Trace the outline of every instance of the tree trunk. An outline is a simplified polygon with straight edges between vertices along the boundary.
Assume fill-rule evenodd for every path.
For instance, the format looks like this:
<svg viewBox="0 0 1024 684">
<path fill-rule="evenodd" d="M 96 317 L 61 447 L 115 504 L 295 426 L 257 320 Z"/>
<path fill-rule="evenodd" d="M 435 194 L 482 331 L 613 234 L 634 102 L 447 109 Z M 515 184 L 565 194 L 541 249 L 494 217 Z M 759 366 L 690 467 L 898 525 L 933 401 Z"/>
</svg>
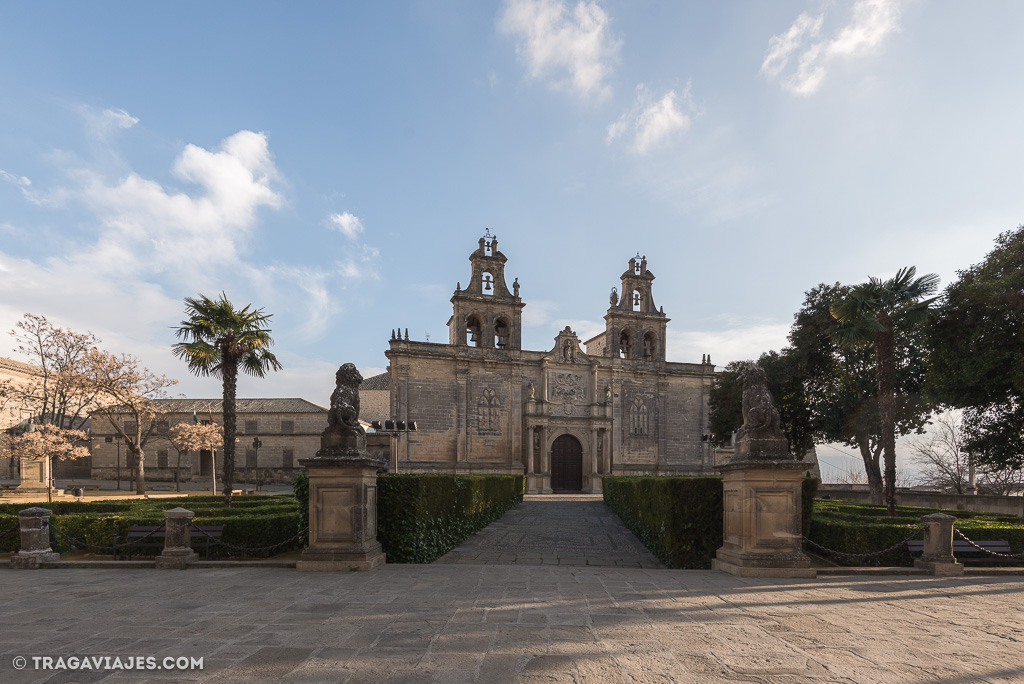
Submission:
<svg viewBox="0 0 1024 684">
<path fill-rule="evenodd" d="M 880 469 L 879 460 L 881 449 L 877 448 L 872 449 L 870 438 L 866 435 L 858 435 L 858 444 L 864 464 L 869 488 L 871 502 L 880 506 L 884 503 L 882 474 Z"/>
<path fill-rule="evenodd" d="M 175 488 L 177 492 L 180 492 L 180 474 L 181 460 L 182 454 L 180 448 L 177 451 L 177 462 L 175 470 Z"/>
<path fill-rule="evenodd" d="M 144 453 L 141 448 L 137 450 L 132 450 L 131 452 L 135 458 L 136 466 L 136 493 L 139 495 L 145 495 L 144 455 Z"/>
<path fill-rule="evenodd" d="M 237 364 L 232 364 L 228 358 L 222 362 L 223 384 L 224 457 L 224 467 L 223 482 L 225 501 L 225 506 L 230 508 L 234 481 L 235 455 L 236 422 Z"/>
<path fill-rule="evenodd" d="M 878 384 L 878 400 L 881 428 L 881 437 L 884 465 L 885 502 L 889 517 L 895 517 L 896 513 L 895 489 L 896 485 L 895 424 L 895 367 L 894 334 L 892 330 L 892 322 L 887 315 L 881 314 L 878 321 L 886 326 L 886 330 L 876 335 L 876 368 Z"/>
</svg>

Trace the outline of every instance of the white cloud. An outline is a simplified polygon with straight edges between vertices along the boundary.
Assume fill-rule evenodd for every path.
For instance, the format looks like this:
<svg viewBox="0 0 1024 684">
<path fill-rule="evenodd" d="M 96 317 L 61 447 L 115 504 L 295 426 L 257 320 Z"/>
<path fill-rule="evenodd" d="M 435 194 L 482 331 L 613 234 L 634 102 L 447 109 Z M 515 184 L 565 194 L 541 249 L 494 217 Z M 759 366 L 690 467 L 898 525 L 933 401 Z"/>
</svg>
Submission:
<svg viewBox="0 0 1024 684">
<path fill-rule="evenodd" d="M 351 213 L 346 212 L 341 214 L 332 214 L 328 217 L 328 221 L 332 228 L 336 229 L 350 239 L 356 239 L 358 235 L 364 231 L 364 227 L 360 219 Z"/>
<path fill-rule="evenodd" d="M 98 112 L 87 106 L 82 106 L 79 110 L 85 122 L 86 129 L 92 138 L 102 142 L 113 132 L 118 129 L 125 130 L 133 127 L 139 122 L 138 118 L 132 115 L 122 108 L 110 109 L 103 110 Z"/>
<path fill-rule="evenodd" d="M 601 99 L 610 95 L 611 89 L 605 82 L 611 71 L 609 64 L 617 54 L 620 43 L 609 35 L 609 18 L 603 9 L 593 0 L 581 0 L 571 10 L 562 0 L 506 0 L 504 11 L 499 21 L 499 31 L 517 37 L 517 53 L 526 61 L 530 78 L 546 78 L 553 89 L 570 91 L 580 96 Z"/>
<path fill-rule="evenodd" d="M 886 36 L 899 29 L 899 0 L 857 0 L 853 7 L 851 21 L 836 32 L 832 38 L 814 42 L 820 35 L 825 15 L 812 17 L 805 13 L 801 13 L 787 32 L 771 36 L 769 47 L 760 72 L 770 79 L 778 78 L 789 64 L 791 58 L 799 54 L 794 73 L 782 80 L 782 88 L 795 94 L 808 95 L 817 91 L 824 81 L 829 66 L 835 59 L 860 57 L 869 54 L 879 47 Z"/>
<path fill-rule="evenodd" d="M 699 362 L 701 355 L 707 353 L 711 354 L 713 363 L 720 368 L 732 361 L 755 360 L 763 353 L 772 350 L 778 350 L 787 345 L 787 336 L 791 327 L 789 323 L 753 323 L 745 326 L 713 331 L 675 331 L 669 330 L 666 351 L 669 361 L 693 363 Z"/>
<path fill-rule="evenodd" d="M 258 209 L 265 207 L 278 208 L 283 199 L 270 185 L 278 174 L 270 155 L 265 134 L 241 131 L 222 141 L 214 152 L 192 144 L 187 145 L 173 166 L 173 173 L 182 180 L 197 185 L 200 190 L 192 194 L 172 190 L 132 172 L 115 185 L 90 170 L 78 171 L 76 176 L 83 186 L 77 194 L 100 218 L 103 231 L 95 245 L 70 258 L 122 275 L 128 272 L 171 272 L 184 280 L 201 282 L 212 266 L 236 261 L 239 244 L 254 226 Z"/>
<path fill-rule="evenodd" d="M 31 181 L 25 176 L 19 176 L 0 169 L 0 179 L 21 187 L 27 187 L 31 185 Z"/>
<path fill-rule="evenodd" d="M 350 280 L 365 279 L 379 280 L 379 274 L 376 267 L 379 256 L 379 250 L 372 246 L 361 244 L 358 251 L 354 250 L 348 257 L 337 264 L 337 272 L 342 278 Z"/>
<path fill-rule="evenodd" d="M 654 148 L 666 142 L 674 133 L 685 130 L 690 126 L 691 120 L 690 114 L 695 111 L 689 82 L 681 94 L 672 89 L 659 99 L 653 101 L 645 84 L 638 84 L 636 102 L 631 110 L 623 115 L 607 129 L 606 142 L 610 144 L 615 140 L 624 136 L 631 137 L 632 141 L 630 147 L 636 154 L 646 154 Z"/>
</svg>

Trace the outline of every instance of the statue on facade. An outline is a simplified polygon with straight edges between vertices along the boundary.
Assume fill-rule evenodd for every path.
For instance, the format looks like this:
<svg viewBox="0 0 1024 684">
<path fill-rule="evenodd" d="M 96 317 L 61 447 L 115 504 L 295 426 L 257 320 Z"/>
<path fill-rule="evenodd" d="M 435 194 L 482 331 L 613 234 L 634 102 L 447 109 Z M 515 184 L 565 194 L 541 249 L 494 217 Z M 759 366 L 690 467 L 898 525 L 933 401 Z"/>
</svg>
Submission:
<svg viewBox="0 0 1024 684">
<path fill-rule="evenodd" d="M 527 384 L 527 396 L 529 400 L 535 400 L 535 387 L 532 381 Z"/>
<path fill-rule="evenodd" d="M 328 425 L 321 437 L 321 448 L 316 456 L 323 457 L 366 451 L 365 430 L 358 421 L 360 411 L 359 388 L 363 378 L 353 363 L 346 363 L 339 368 L 336 374 L 336 387 L 331 396 L 331 403 L 328 415 Z"/>
<path fill-rule="evenodd" d="M 610 294 L 610 306 L 616 306 L 618 302 L 618 295 L 617 288 L 613 287 Z"/>
<path fill-rule="evenodd" d="M 513 293 L 515 297 L 519 297 L 519 293 L 520 287 L 518 280 L 518 278 L 515 278 L 513 284 Z"/>
<path fill-rule="evenodd" d="M 743 366 L 739 376 L 742 384 L 742 408 L 743 424 L 737 434 L 737 451 L 731 460 L 791 460 L 788 440 L 781 428 L 779 413 L 767 385 L 767 379 L 763 368 L 753 362 L 748 362 Z"/>
</svg>

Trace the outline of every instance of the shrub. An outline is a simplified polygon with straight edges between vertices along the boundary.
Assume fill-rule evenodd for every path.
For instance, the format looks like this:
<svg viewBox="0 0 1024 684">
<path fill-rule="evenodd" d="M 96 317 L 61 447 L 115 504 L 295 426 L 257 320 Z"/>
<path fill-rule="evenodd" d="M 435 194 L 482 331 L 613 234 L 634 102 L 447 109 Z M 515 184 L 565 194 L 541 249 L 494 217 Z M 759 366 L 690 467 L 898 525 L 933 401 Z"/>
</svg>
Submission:
<svg viewBox="0 0 1024 684">
<path fill-rule="evenodd" d="M 645 546 L 669 568 L 709 569 L 715 552 L 722 544 L 723 510 L 721 477 L 612 476 L 603 479 L 604 500 Z"/>
<path fill-rule="evenodd" d="M 721 477 L 614 476 L 604 478 L 603 485 L 605 502 L 652 553 L 670 568 L 707 569 L 723 541 L 723 490 Z M 802 484 L 803 522 L 804 535 L 810 528 L 814 498 L 819 480 L 805 477 Z"/>
<path fill-rule="evenodd" d="M 299 531 L 306 530 L 300 539 L 301 547 L 308 547 L 309 510 L 309 479 L 308 475 L 304 473 L 300 473 L 296 477 L 293 483 L 293 490 L 298 509 L 299 519 L 298 525 Z"/>
<path fill-rule="evenodd" d="M 524 476 L 489 475 L 478 476 L 436 474 L 386 474 L 378 477 L 378 501 L 377 505 L 378 535 L 389 563 L 429 563 L 450 550 L 474 533 L 500 517 L 523 499 Z"/>
</svg>

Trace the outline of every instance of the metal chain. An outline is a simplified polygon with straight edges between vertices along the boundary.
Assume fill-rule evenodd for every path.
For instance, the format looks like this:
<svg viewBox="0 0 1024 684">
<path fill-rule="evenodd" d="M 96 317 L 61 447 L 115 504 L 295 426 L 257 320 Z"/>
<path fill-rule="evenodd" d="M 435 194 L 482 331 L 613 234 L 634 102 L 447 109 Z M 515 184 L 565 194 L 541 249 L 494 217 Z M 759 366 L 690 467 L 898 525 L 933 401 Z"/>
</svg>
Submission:
<svg viewBox="0 0 1024 684">
<path fill-rule="evenodd" d="M 954 532 L 961 538 L 970 545 L 981 551 L 991 555 L 1007 558 L 1024 558 L 1024 553 L 1012 554 L 1006 554 L 992 551 L 981 546 L 970 539 L 960 530 L 954 527 Z"/>
<path fill-rule="evenodd" d="M 876 552 L 860 553 L 848 553 L 830 549 L 811 540 L 805 536 L 803 539 L 809 544 L 825 552 L 849 558 L 864 558 L 882 555 L 897 549 L 918 535 L 924 527 L 923 523 L 917 527 L 910 536 L 899 542 L 885 549 Z"/>
<path fill-rule="evenodd" d="M 308 527 L 303 529 L 297 534 L 291 538 L 273 545 L 258 547 L 245 547 L 231 544 L 211 535 L 197 525 L 193 524 L 190 526 L 195 529 L 212 541 L 231 549 L 246 552 L 266 551 L 280 547 L 295 541 L 308 532 Z"/>
<path fill-rule="evenodd" d="M 6 530 L 0 533 L 0 538 L 4 537 L 14 531 L 20 528 L 20 521 L 10 527 Z"/>
<path fill-rule="evenodd" d="M 101 546 L 90 544 L 66 534 L 56 527 L 52 522 L 48 525 L 53 528 L 56 533 L 71 544 L 72 547 L 80 546 L 101 551 L 115 553 L 119 550 L 140 542 L 152 536 L 158 532 L 164 531 L 164 526 L 160 525 L 154 530 L 143 536 L 120 545 L 112 546 Z"/>
</svg>

